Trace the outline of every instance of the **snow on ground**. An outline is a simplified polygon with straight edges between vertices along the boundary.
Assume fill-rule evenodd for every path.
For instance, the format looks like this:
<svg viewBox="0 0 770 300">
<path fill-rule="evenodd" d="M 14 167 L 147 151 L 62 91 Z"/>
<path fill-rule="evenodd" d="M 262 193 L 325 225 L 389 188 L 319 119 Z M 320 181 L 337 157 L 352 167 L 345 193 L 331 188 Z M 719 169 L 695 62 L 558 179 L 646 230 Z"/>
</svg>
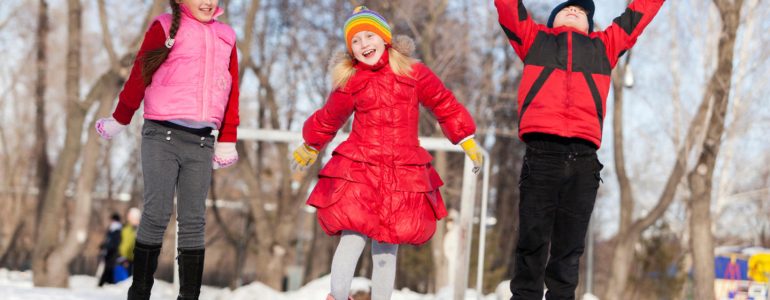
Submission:
<svg viewBox="0 0 770 300">
<path fill-rule="evenodd" d="M 5 269 L 0 269 L 0 298 L 6 300 L 125 300 L 131 279 L 122 282 L 116 285 L 106 285 L 102 287 L 97 287 L 98 279 L 93 277 L 80 275 L 70 276 L 70 289 L 50 288 L 37 288 L 33 286 L 31 272 L 10 271 Z M 299 290 L 288 292 L 279 292 L 259 282 L 252 283 L 232 291 L 226 288 L 206 287 L 202 288 L 201 300 L 315 300 L 324 300 L 329 290 L 330 277 L 326 276 L 310 282 Z M 429 294 L 421 294 L 404 289 L 395 291 L 391 300 L 451 300 L 451 289 L 441 289 L 437 295 Z M 173 285 L 167 282 L 156 280 L 153 290 L 151 300 L 171 300 L 176 299 L 176 291 Z M 500 300 L 508 297 L 491 294 L 479 299 L 475 290 L 466 290 L 465 300 Z M 370 281 L 365 278 L 355 278 L 352 283 L 352 291 L 369 291 Z"/>
</svg>

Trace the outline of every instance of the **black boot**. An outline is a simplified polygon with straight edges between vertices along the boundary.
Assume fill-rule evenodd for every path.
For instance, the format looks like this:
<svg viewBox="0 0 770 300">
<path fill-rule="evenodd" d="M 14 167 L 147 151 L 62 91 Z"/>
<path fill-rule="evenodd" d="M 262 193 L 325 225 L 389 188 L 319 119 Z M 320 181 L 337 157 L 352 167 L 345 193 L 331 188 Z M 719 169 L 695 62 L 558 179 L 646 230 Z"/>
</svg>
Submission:
<svg viewBox="0 0 770 300">
<path fill-rule="evenodd" d="M 202 280 L 205 249 L 179 249 L 177 258 L 179 267 L 179 271 L 180 287 L 178 300 L 197 300 L 199 296 Z"/>
<path fill-rule="evenodd" d="M 128 300 L 149 300 L 151 291 L 154 281 L 154 277 L 153 276 L 157 268 L 158 262 L 158 257 L 160 253 L 161 245 L 147 245 L 137 241 L 134 250 L 133 277 L 133 281 L 128 293 Z"/>
</svg>

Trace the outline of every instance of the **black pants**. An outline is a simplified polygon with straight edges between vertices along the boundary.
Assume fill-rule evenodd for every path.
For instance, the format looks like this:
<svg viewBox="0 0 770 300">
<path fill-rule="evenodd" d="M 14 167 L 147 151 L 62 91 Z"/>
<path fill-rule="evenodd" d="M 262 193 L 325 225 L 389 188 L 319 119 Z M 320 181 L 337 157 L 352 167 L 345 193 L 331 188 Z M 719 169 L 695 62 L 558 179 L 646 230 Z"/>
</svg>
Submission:
<svg viewBox="0 0 770 300">
<path fill-rule="evenodd" d="M 524 136 L 528 146 L 523 163 L 519 185 L 520 191 L 520 221 L 518 242 L 515 255 L 515 270 L 511 283 L 512 299 L 542 299 L 544 282 L 548 289 L 545 299 L 574 299 L 579 275 L 579 259 L 584 251 L 586 234 L 601 179 L 599 173 L 603 167 L 597 158 L 595 145 L 580 139 L 568 139 L 547 135 Z"/>
<path fill-rule="evenodd" d="M 114 273 L 117 257 L 117 251 L 108 251 L 104 259 L 104 269 L 98 282 L 98 286 L 102 286 L 106 283 L 111 284 L 115 284 Z"/>
</svg>

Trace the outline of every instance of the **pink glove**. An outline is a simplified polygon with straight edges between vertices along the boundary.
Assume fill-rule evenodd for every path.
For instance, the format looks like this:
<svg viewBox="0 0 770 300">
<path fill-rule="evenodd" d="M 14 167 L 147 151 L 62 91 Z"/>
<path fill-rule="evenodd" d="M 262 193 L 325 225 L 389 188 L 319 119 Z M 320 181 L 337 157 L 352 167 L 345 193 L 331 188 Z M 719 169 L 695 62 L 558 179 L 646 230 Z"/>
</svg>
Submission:
<svg viewBox="0 0 770 300">
<path fill-rule="evenodd" d="M 98 120 L 95 124 L 96 132 L 103 138 L 108 140 L 110 139 L 125 129 L 126 125 L 121 124 L 111 117 L 106 118 L 102 118 Z"/>
<path fill-rule="evenodd" d="M 236 148 L 236 144 L 232 142 L 220 142 L 215 145 L 214 149 L 213 164 L 213 169 L 217 169 L 229 167 L 237 162 L 239 158 Z"/>
</svg>

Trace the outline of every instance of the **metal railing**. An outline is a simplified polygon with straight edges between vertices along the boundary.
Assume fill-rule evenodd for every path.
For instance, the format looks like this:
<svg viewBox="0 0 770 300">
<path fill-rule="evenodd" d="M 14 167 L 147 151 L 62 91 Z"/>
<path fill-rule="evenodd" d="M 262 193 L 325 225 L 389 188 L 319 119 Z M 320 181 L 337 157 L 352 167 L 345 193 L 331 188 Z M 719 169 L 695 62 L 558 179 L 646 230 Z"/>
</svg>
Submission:
<svg viewBox="0 0 770 300">
<path fill-rule="evenodd" d="M 455 271 L 453 297 L 456 300 L 464 299 L 469 275 L 470 263 L 470 258 L 476 202 L 477 175 L 472 172 L 473 165 L 470 159 L 466 157 L 464 161 L 460 216 L 459 221 L 460 239 L 458 240 L 456 260 L 458 267 Z M 491 164 L 488 152 L 484 149 L 480 148 L 484 158 L 483 170 L 480 174 L 482 180 L 481 209 L 479 220 L 479 237 L 476 286 L 477 294 L 483 295 L 483 285 L 485 242 L 489 187 L 490 168 Z M 300 132 L 278 130 L 238 128 L 238 140 L 260 141 L 280 143 L 286 143 L 290 145 L 298 145 L 304 141 Z M 427 150 L 454 152 L 463 152 L 460 146 L 451 144 L 446 138 L 426 137 L 419 137 L 420 145 Z M 348 138 L 348 133 L 339 133 L 329 145 L 330 150 Z"/>
</svg>

